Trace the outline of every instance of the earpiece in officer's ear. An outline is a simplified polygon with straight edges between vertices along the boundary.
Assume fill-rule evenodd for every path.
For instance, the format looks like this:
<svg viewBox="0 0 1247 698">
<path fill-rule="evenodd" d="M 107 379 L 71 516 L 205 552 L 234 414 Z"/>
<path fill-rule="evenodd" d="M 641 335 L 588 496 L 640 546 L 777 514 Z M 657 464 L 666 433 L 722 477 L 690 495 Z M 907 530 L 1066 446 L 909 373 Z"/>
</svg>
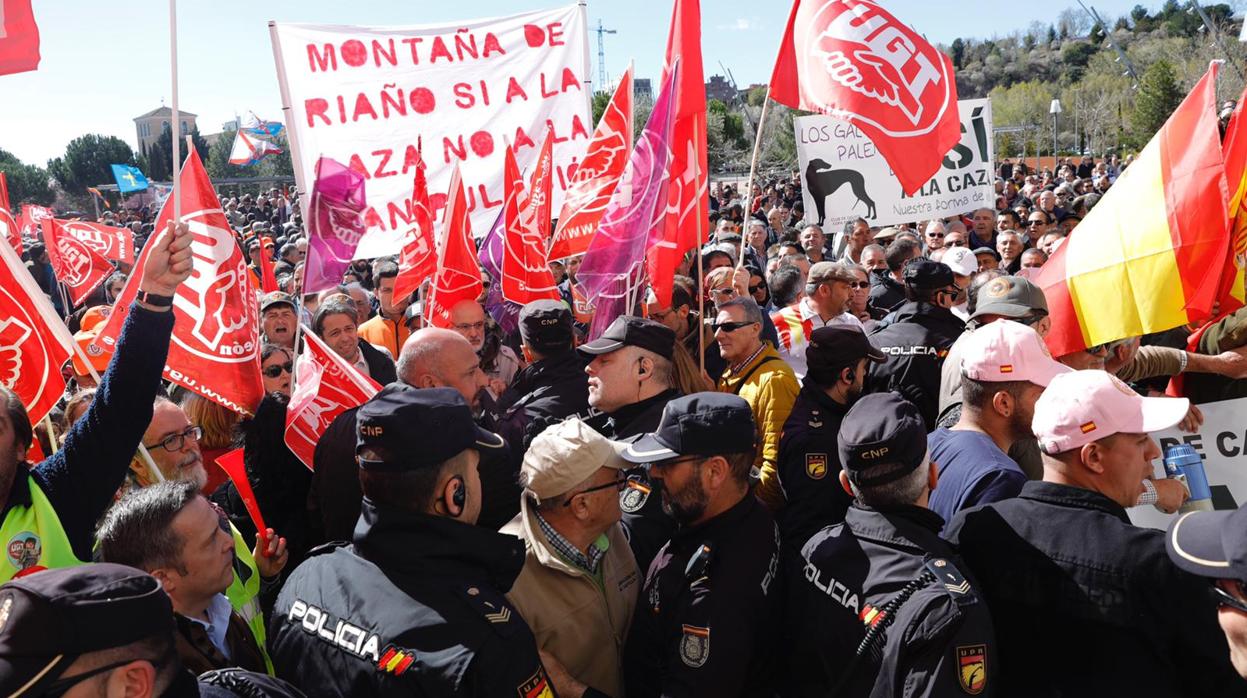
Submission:
<svg viewBox="0 0 1247 698">
<path fill-rule="evenodd" d="M 851 368 L 847 368 L 845 375 L 845 380 L 850 382 L 854 381 L 856 376 L 855 369 Z"/>
<path fill-rule="evenodd" d="M 645 367 L 643 359 L 637 359 L 638 367 L 638 375 L 644 375 L 648 372 Z"/>
<path fill-rule="evenodd" d="M 461 476 L 454 476 L 452 479 L 456 486 L 451 496 L 451 502 L 456 506 L 456 511 L 452 512 L 452 516 L 457 518 L 462 512 L 466 503 L 466 493 L 465 482 Z"/>
</svg>

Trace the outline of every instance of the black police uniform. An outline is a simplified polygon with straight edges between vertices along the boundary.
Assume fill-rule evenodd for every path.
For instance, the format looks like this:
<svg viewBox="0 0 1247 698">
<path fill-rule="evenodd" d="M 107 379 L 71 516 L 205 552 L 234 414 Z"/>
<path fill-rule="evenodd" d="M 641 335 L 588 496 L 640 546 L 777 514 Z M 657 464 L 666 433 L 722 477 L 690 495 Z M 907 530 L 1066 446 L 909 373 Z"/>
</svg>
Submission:
<svg viewBox="0 0 1247 698">
<path fill-rule="evenodd" d="M 848 411 L 848 407 L 830 398 L 822 388 L 811 383 L 808 376 L 783 427 L 778 459 L 778 476 L 787 504 L 779 514 L 778 521 L 782 537 L 786 544 L 799 549 L 811 534 L 826 526 L 841 522 L 852 500 L 842 487 L 838 477 L 841 469 L 837 446 L 837 437 L 843 417 Z"/>
<path fill-rule="evenodd" d="M 871 334 L 872 342 L 888 357 L 884 363 L 870 366 L 865 385 L 866 393 L 896 392 L 917 406 L 928 430 L 933 430 L 937 416 L 941 366 L 951 346 L 964 330 L 964 323 L 948 309 L 921 301 L 910 301 L 900 306 L 892 316 L 894 321 Z"/>
<path fill-rule="evenodd" d="M 1060 484 L 1033 481 L 1026 483 L 1018 497 L 960 511 L 949 524 L 945 535 L 959 549 L 990 606 L 1000 644 L 1001 691 L 1010 696 L 1247 696 L 1247 684 L 1234 671 L 1206 581 L 1176 567 L 1167 556 L 1164 531 L 1132 526 L 1123 507 L 1098 492 Z"/>
<path fill-rule="evenodd" d="M 269 631 L 270 652 L 278 675 L 299 684 L 309 696 L 515 696 L 547 698 L 555 695 L 539 659 L 533 633 L 504 596 L 524 565 L 524 545 L 519 539 L 449 519 L 378 506 L 366 498 L 353 545 L 317 548 L 289 577 L 277 601 Z"/>
<path fill-rule="evenodd" d="M 754 496 L 747 494 L 737 505 L 701 525 L 679 530 L 653 561 L 639 598 L 625 653 L 625 681 L 629 698 L 705 696 L 714 697 L 770 695 L 773 691 L 780 589 L 777 582 L 779 535 L 771 514 Z"/>
<path fill-rule="evenodd" d="M 669 540 L 676 527 L 675 521 L 662 510 L 660 493 L 654 483 L 638 482 L 620 492 L 621 523 L 640 570 L 644 573 L 662 546 Z M 671 388 L 645 400 L 625 406 L 610 415 L 601 431 L 606 436 L 615 440 L 629 442 L 657 428 L 666 404 L 683 394 L 677 389 Z"/>
<path fill-rule="evenodd" d="M 871 284 L 868 303 L 873 307 L 888 312 L 898 307 L 905 302 L 906 297 L 903 285 L 896 281 L 888 270 L 877 270 L 871 272 L 870 280 Z"/>
<path fill-rule="evenodd" d="M 824 528 L 809 539 L 799 554 L 792 552 L 785 557 L 788 610 L 787 682 L 782 691 L 783 696 L 823 698 L 839 685 L 839 696 L 936 696 L 1000 694 L 995 690 L 996 658 L 989 610 L 961 571 L 962 566 L 952 548 L 938 536 L 944 520 L 925 508 L 914 506 L 883 512 L 856 505 L 847 510 L 843 523 Z M 860 645 L 874 624 L 878 638 L 855 659 Z"/>
<path fill-rule="evenodd" d="M 570 417 L 576 417 L 590 423 L 600 425 L 605 419 L 588 404 L 588 377 L 584 370 L 587 362 L 574 350 L 567 351 L 539 360 L 519 371 L 508 389 L 499 400 L 497 406 L 500 413 L 494 425 L 497 431 L 511 444 L 525 450 L 529 442 L 546 427 Z"/>
</svg>

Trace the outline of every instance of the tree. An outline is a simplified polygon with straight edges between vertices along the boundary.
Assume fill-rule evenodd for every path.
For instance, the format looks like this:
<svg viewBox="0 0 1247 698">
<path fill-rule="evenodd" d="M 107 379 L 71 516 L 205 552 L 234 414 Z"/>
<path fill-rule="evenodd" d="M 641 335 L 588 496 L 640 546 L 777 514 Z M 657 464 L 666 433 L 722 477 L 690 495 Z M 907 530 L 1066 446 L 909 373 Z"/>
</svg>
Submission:
<svg viewBox="0 0 1247 698">
<path fill-rule="evenodd" d="M 89 134 L 73 139 L 67 146 L 63 157 L 48 161 L 48 170 L 66 192 L 72 195 L 86 194 L 86 187 L 111 182 L 115 179 L 110 164 L 135 165 L 134 153 L 128 144 L 117 137 Z"/>
<path fill-rule="evenodd" d="M 11 205 L 17 209 L 21 203 L 29 203 L 47 206 L 54 202 L 56 194 L 50 183 L 50 176 L 46 169 L 22 163 L 16 156 L 0 148 L 0 172 L 5 172 Z"/>
<path fill-rule="evenodd" d="M 1063 76 L 1069 83 L 1075 83 L 1082 79 L 1090 58 L 1099 50 L 1093 45 L 1079 41 L 1066 43 L 1060 51 L 1061 62 L 1064 67 Z"/>
<path fill-rule="evenodd" d="M 149 179 L 157 181 L 165 181 L 170 179 L 172 174 L 172 128 L 165 128 L 157 139 L 150 147 L 147 154 L 147 169 L 145 173 Z M 190 135 L 200 158 L 206 161 L 209 154 L 209 147 L 207 143 L 200 135 L 197 126 L 191 130 Z M 187 155 L 184 140 L 180 151 L 184 159 Z"/>
<path fill-rule="evenodd" d="M 767 87 L 765 86 L 758 86 L 748 90 L 746 97 L 746 103 L 752 107 L 761 107 L 766 99 Z"/>
<path fill-rule="evenodd" d="M 1055 44 L 1058 38 L 1058 35 L 1055 27 L 1049 24 L 1047 35 L 1047 44 L 1051 45 Z"/>
<path fill-rule="evenodd" d="M 956 69 L 960 69 L 962 67 L 965 51 L 965 42 L 960 38 L 956 38 L 952 43 L 950 47 L 952 60 Z"/>
<path fill-rule="evenodd" d="M 1135 98 L 1135 107 L 1131 117 L 1132 133 L 1139 143 L 1143 143 L 1150 139 L 1159 129 L 1182 100 L 1183 94 L 1178 86 L 1174 70 L 1168 61 L 1161 59 L 1153 63 L 1145 72 L 1140 80 L 1138 93 Z"/>
<path fill-rule="evenodd" d="M 594 93 L 592 101 L 592 118 L 595 125 L 599 123 L 612 97 L 612 92 L 602 90 Z"/>
</svg>

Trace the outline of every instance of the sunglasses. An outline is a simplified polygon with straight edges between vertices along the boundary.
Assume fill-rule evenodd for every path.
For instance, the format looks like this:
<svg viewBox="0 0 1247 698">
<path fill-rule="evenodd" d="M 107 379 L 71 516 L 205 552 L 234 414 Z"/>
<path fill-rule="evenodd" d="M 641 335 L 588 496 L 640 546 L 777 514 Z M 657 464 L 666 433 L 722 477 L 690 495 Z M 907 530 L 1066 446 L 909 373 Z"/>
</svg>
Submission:
<svg viewBox="0 0 1247 698">
<path fill-rule="evenodd" d="M 286 362 L 281 364 L 276 364 L 263 368 L 262 372 L 265 377 L 272 378 L 278 378 L 283 372 L 292 374 L 293 368 L 293 362 Z"/>
<path fill-rule="evenodd" d="M 729 321 L 731 322 L 715 323 L 712 326 L 713 331 L 717 332 L 721 331 L 731 333 L 748 326 L 759 323 L 746 321 L 744 322 L 739 322 Z"/>
<path fill-rule="evenodd" d="M 1044 225 L 1046 221 L 1038 220 L 1027 220 L 1027 227 L 1033 227 L 1039 225 Z"/>
<path fill-rule="evenodd" d="M 856 289 L 866 289 L 870 288 L 870 281 L 859 281 L 857 282 L 852 282 L 849 284 L 851 288 Z"/>
<path fill-rule="evenodd" d="M 724 288 L 720 288 L 710 289 L 709 293 L 722 296 L 730 296 L 735 294 L 736 292 L 733 287 L 726 287 Z"/>
<path fill-rule="evenodd" d="M 754 285 L 748 286 L 748 291 L 752 294 L 756 293 L 763 290 L 768 287 L 764 284 L 760 284 L 758 285 Z"/>
<path fill-rule="evenodd" d="M 927 232 L 925 236 L 932 238 L 944 238 L 946 233 L 939 232 Z"/>
<path fill-rule="evenodd" d="M 1214 593 L 1215 599 L 1219 606 L 1228 607 L 1240 612 L 1247 613 L 1247 603 L 1234 594 L 1222 587 L 1223 582 L 1232 585 L 1239 595 L 1244 593 L 1243 582 L 1238 580 L 1219 580 L 1213 583 L 1212 588 Z"/>
<path fill-rule="evenodd" d="M 1108 352 L 1108 344 L 1106 343 L 1086 348 L 1085 352 L 1090 355 L 1095 356 L 1105 356 Z"/>
</svg>

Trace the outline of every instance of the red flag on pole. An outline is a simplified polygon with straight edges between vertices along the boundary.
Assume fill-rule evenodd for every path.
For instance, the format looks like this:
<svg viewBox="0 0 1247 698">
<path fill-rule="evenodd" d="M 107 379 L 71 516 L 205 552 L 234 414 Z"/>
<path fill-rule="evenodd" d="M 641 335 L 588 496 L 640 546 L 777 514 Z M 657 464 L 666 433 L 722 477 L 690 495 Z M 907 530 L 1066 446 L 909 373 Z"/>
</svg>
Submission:
<svg viewBox="0 0 1247 698">
<path fill-rule="evenodd" d="M 432 326 L 447 329 L 451 328 L 450 311 L 457 304 L 465 300 L 474 300 L 482 294 L 483 286 L 475 248 L 473 244 L 470 219 L 467 210 L 466 197 L 457 163 L 452 173 L 443 222 L 443 234 L 440 241 L 441 247 L 437 256 L 438 268 L 426 305 L 424 316 Z"/>
<path fill-rule="evenodd" d="M 43 220 L 42 227 L 43 238 L 53 271 L 58 281 L 67 287 L 72 305 L 77 306 L 82 304 L 86 297 L 110 276 L 115 270 L 108 260 L 101 256 L 77 238 L 64 232 L 64 222 L 49 218 Z"/>
<path fill-rule="evenodd" d="M 818 112 L 848 120 L 866 134 L 886 159 L 907 194 L 915 192 L 937 172 L 945 155 L 961 138 L 954 69 L 950 59 L 876 3 L 869 0 L 795 0 L 770 82 L 770 97 L 792 108 Z"/>
<path fill-rule="evenodd" d="M 107 259 L 132 264 L 134 263 L 133 232 L 126 228 L 121 228 L 85 221 L 68 221 L 56 220 L 59 232 L 76 238 L 98 255 Z"/>
<path fill-rule="evenodd" d="M 627 165 L 632 146 L 633 98 L 633 70 L 631 65 L 619 83 L 598 124 L 585 156 L 578 165 L 566 193 L 548 255 L 548 259 L 560 259 L 585 253 Z"/>
<path fill-rule="evenodd" d="M 561 298 L 547 264 L 545 249 L 546 239 L 524 223 L 533 221 L 534 212 L 530 209 L 529 199 L 524 196 L 524 188 L 512 147 L 508 146 L 505 157 L 504 250 L 502 269 L 502 292 L 505 299 L 521 306 L 535 300 Z M 548 135 L 534 174 L 534 182 L 543 168 L 542 161 L 549 167 L 552 139 Z M 549 211 L 548 196 L 544 207 Z"/>
<path fill-rule="evenodd" d="M 260 550 L 266 550 L 268 544 L 267 529 L 257 500 L 247 477 L 244 460 L 244 449 L 240 448 L 228 452 L 215 459 L 216 464 L 220 466 L 233 483 L 242 501 L 260 536 Z"/>
<path fill-rule="evenodd" d="M 260 252 L 260 259 L 259 264 L 261 273 L 260 277 L 261 291 L 266 294 L 275 291 L 279 290 L 273 267 L 273 263 L 268 252 L 267 246 L 262 241 Z"/>
<path fill-rule="evenodd" d="M 407 298 L 418 290 L 422 283 L 436 273 L 437 267 L 433 223 L 424 164 L 422 155 L 418 155 L 419 160 L 415 170 L 411 211 L 413 220 L 404 233 L 399 261 L 399 272 L 396 278 L 393 294 L 395 301 Z"/>
<path fill-rule="evenodd" d="M 178 192 L 183 221 L 190 227 L 193 266 L 190 278 L 178 288 L 173 308 L 176 317 L 164 377 L 241 414 L 249 415 L 264 395 L 260 371 L 260 347 L 258 308 L 245 262 L 197 152 L 192 148 L 180 172 Z M 146 257 L 153 246 L 146 246 L 94 344 L 112 352 L 141 280 Z M 173 216 L 174 194 L 163 205 L 154 227 L 162 235 Z"/>
<path fill-rule="evenodd" d="M 703 244 L 702 236 L 709 224 L 706 103 L 701 45 L 699 0 L 675 0 L 662 77 L 666 81 L 678 59 L 679 67 L 675 88 L 670 143 L 670 157 L 667 168 L 668 187 L 666 217 L 647 252 L 647 274 L 659 304 L 669 306 L 675 272 L 686 250 Z"/>
<path fill-rule="evenodd" d="M 39 45 L 39 34 L 31 6 L 31 0 L 0 0 L 0 75 L 36 70 L 40 60 Z"/>
<path fill-rule="evenodd" d="M 363 404 L 380 390 L 380 385 L 344 361 L 305 326 L 302 334 L 305 344 L 304 352 L 299 357 L 297 368 L 297 385 L 288 406 L 286 428 L 284 439 L 287 446 L 309 469 L 313 469 L 315 446 L 333 419 L 346 410 Z"/>
<path fill-rule="evenodd" d="M 0 384 L 15 392 L 26 408 L 31 424 L 37 423 L 54 407 L 65 388 L 61 367 L 73 354 L 73 339 L 51 305 L 47 296 L 39 289 L 15 251 L 5 245 L 0 245 L 0 317 Z"/>
<path fill-rule="evenodd" d="M 19 225 L 22 237 L 36 237 L 40 235 L 40 230 L 42 222 L 45 218 L 52 218 L 55 214 L 51 208 L 27 204 L 21 206 L 21 212 L 19 220 Z"/>
<path fill-rule="evenodd" d="M 0 233 L 14 250 L 21 256 L 23 249 L 21 235 L 15 216 L 13 215 L 7 187 L 7 178 L 4 172 L 0 172 Z"/>
<path fill-rule="evenodd" d="M 552 183 L 553 177 L 553 127 L 548 125 L 546 137 L 530 178 L 521 211 L 521 224 L 526 235 L 540 241 L 539 250 L 545 251 L 547 241 L 550 236 Z"/>
</svg>

